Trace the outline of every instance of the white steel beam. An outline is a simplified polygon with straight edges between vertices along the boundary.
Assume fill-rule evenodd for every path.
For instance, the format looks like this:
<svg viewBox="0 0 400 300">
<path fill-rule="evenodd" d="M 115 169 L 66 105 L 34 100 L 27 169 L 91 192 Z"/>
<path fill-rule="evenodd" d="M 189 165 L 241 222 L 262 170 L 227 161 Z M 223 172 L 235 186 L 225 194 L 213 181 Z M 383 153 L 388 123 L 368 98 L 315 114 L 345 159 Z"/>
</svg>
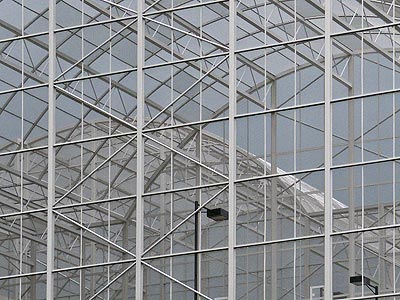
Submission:
<svg viewBox="0 0 400 300">
<path fill-rule="evenodd" d="M 144 201 L 143 197 L 144 189 L 144 141 L 143 137 L 144 115 L 145 104 L 144 81 L 144 68 L 143 70 L 145 59 L 145 24 L 143 14 L 145 7 L 145 0 L 138 0 L 137 5 L 137 76 L 137 152 L 137 161 L 136 184 L 137 188 L 136 205 L 136 255 L 135 300 L 143 300 L 143 269 L 142 258 L 144 246 Z"/>
<path fill-rule="evenodd" d="M 229 0 L 229 70 L 229 122 L 229 186 L 229 192 L 228 196 L 229 202 L 228 238 L 228 299 L 236 299 L 236 229 L 236 187 L 235 183 L 236 179 L 236 169 L 237 165 L 236 160 L 236 121 L 235 119 L 236 111 L 236 56 L 235 52 L 236 46 L 236 0 Z"/>
<path fill-rule="evenodd" d="M 56 184 L 55 179 L 55 148 L 54 150 L 56 131 L 55 121 L 56 103 L 56 92 L 54 86 L 54 81 L 56 69 L 56 43 L 54 29 L 55 31 L 56 19 L 56 0 L 48 0 L 49 10 L 49 55 L 49 74 L 48 78 L 49 82 L 48 93 L 48 172 L 48 180 L 47 223 L 47 254 L 46 277 L 46 299 L 54 299 L 54 277 L 53 273 L 54 267 L 54 253 L 55 243 L 54 239 L 55 225 L 55 217 L 53 211 L 53 206 L 55 199 L 55 188 Z"/>
<path fill-rule="evenodd" d="M 324 139 L 325 143 L 324 148 L 324 211 L 324 300 L 331 300 L 333 296 L 333 290 L 332 286 L 333 282 L 332 277 L 332 239 L 331 235 L 332 231 L 332 181 L 331 177 L 332 153 L 332 124 L 331 119 L 332 79 L 332 43 L 331 39 L 332 23 L 332 0 L 325 0 L 325 61 L 324 65 L 325 77 L 324 83 L 325 87 L 325 98 L 324 115 L 325 119 L 324 124 Z"/>
</svg>

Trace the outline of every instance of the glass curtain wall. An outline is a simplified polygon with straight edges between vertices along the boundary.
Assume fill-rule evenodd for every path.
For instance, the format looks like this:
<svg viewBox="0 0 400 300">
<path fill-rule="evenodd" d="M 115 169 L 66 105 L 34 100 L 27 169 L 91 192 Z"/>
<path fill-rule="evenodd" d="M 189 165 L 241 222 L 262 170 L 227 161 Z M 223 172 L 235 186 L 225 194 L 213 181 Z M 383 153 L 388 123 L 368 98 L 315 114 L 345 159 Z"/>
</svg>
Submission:
<svg viewBox="0 0 400 300">
<path fill-rule="evenodd" d="M 364 299 L 400 299 L 400 213 L 399 209 L 400 145 L 400 3 L 392 0 L 2 0 L 0 8 L 0 300 L 35 299 L 209 300 Z"/>
</svg>

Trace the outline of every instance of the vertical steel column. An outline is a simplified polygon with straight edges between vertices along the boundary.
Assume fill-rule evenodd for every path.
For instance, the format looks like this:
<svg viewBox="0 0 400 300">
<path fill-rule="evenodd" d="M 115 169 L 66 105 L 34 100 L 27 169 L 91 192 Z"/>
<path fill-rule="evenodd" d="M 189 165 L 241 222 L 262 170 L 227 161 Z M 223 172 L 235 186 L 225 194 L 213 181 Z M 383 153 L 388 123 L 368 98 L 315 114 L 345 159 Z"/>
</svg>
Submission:
<svg viewBox="0 0 400 300">
<path fill-rule="evenodd" d="M 90 293 L 92 296 L 95 292 L 96 284 L 96 273 L 93 267 L 92 270 L 90 272 Z M 94 264 L 96 263 L 96 245 L 94 241 L 91 241 L 90 243 L 92 252 L 91 255 L 91 263 Z"/>
<path fill-rule="evenodd" d="M 311 270 L 310 266 L 311 258 L 310 260 L 311 254 L 311 243 L 309 239 L 307 239 L 301 244 L 304 244 L 305 248 L 304 253 L 304 263 L 303 261 L 304 269 L 304 287 L 305 298 L 309 299 L 310 297 L 310 286 L 312 281 L 310 280 L 311 274 Z M 304 226 L 305 226 L 305 231 L 306 235 L 311 235 L 311 223 L 309 218 L 306 218 Z"/>
<path fill-rule="evenodd" d="M 200 261 L 201 257 L 199 253 L 194 253 L 194 289 L 200 292 L 202 288 L 201 285 L 201 280 L 202 276 L 201 271 L 201 265 Z M 201 248 L 201 211 L 197 213 L 196 212 L 195 216 L 194 227 L 195 225 L 194 240 L 194 250 L 196 251 Z M 200 128 L 196 138 L 196 157 L 198 157 L 201 163 L 201 130 Z M 196 195 L 195 206 L 195 211 L 199 208 L 201 201 L 201 193 L 200 189 L 195 190 Z M 201 169 L 199 165 L 196 165 L 196 185 L 199 186 L 201 185 Z M 194 300 L 199 299 L 198 294 L 194 292 Z"/>
<path fill-rule="evenodd" d="M 53 274 L 54 264 L 54 233 L 55 231 L 54 226 L 55 220 L 53 210 L 53 206 L 55 199 L 55 151 L 54 147 L 55 141 L 55 111 L 56 107 L 55 100 L 56 100 L 55 93 L 54 84 L 56 61 L 56 42 L 55 38 L 56 10 L 56 0 L 49 0 L 49 22 L 48 26 L 49 34 L 49 74 L 48 79 L 49 83 L 48 90 L 48 196 L 47 202 L 48 207 L 47 210 L 47 255 L 46 278 L 46 300 L 54 299 L 54 278 Z"/>
<path fill-rule="evenodd" d="M 126 220 L 122 230 L 122 240 L 124 250 L 129 248 L 129 234 L 130 220 Z M 129 281 L 128 274 L 127 274 L 123 277 L 122 282 L 122 292 L 121 299 L 124 300 L 128 300 L 128 289 Z M 127 259 L 128 257 L 127 253 L 124 253 L 123 255 L 123 259 Z"/>
<path fill-rule="evenodd" d="M 325 82 L 325 99 L 324 112 L 325 118 L 324 129 L 324 139 L 325 143 L 324 148 L 325 159 L 324 164 L 324 195 L 325 193 L 324 218 L 325 222 L 324 227 L 324 255 L 324 273 L 325 277 L 324 290 L 324 300 L 331 300 L 333 295 L 332 282 L 332 241 L 331 237 L 332 229 L 332 202 L 331 179 L 332 150 L 331 117 L 332 82 L 332 56 L 331 33 L 332 7 L 332 0 L 325 0 L 325 32 L 324 37 L 325 41 Z"/>
<path fill-rule="evenodd" d="M 31 271 L 32 273 L 36 272 L 36 262 L 37 258 L 36 254 L 37 250 L 37 243 L 34 241 L 32 241 L 31 244 L 31 260 L 32 264 Z M 31 285 L 30 290 L 30 298 L 31 300 L 35 300 L 36 298 L 37 283 L 37 279 L 36 276 L 32 276 L 32 278 L 30 284 Z"/>
<path fill-rule="evenodd" d="M 232 300 L 236 300 L 236 254 L 235 250 L 236 240 L 236 189 L 235 185 L 236 175 L 236 125 L 235 121 L 236 107 L 236 57 L 235 53 L 236 45 L 236 0 L 229 0 L 229 209 L 228 232 L 228 299 Z"/>
<path fill-rule="evenodd" d="M 142 129 L 144 125 L 144 70 L 143 72 L 145 49 L 145 37 L 143 13 L 145 2 L 144 0 L 138 0 L 137 31 L 137 174 L 136 172 L 137 177 L 136 218 L 136 282 L 135 291 L 136 295 L 134 299 L 139 300 L 143 299 L 143 274 L 142 257 L 144 238 L 143 232 L 144 222 L 144 207 L 143 203 L 144 175 L 144 145 Z"/>
<path fill-rule="evenodd" d="M 356 221 L 355 214 L 355 198 L 354 186 L 355 182 L 354 177 L 354 168 L 349 168 L 349 181 L 348 185 L 349 189 L 348 193 L 349 201 L 349 229 L 351 230 L 355 228 Z M 355 142 L 354 127 L 354 102 L 349 100 L 348 105 L 348 134 L 349 162 L 354 162 L 354 152 Z M 355 266 L 356 264 L 355 249 L 356 234 L 349 234 L 349 246 L 348 250 L 349 264 L 348 268 L 349 270 L 349 276 L 355 275 Z M 353 86 L 354 84 L 354 59 L 351 55 L 348 65 L 349 80 Z M 349 296 L 354 298 L 355 290 L 355 286 L 349 282 Z M 353 96 L 354 92 L 353 88 L 349 88 L 349 96 Z"/>
<path fill-rule="evenodd" d="M 277 209 L 278 205 L 277 196 L 278 187 L 277 178 L 273 177 L 271 180 L 271 240 L 275 241 L 278 237 Z M 276 136 L 277 132 L 277 113 L 271 113 L 271 174 L 277 174 L 277 140 Z M 277 269 L 278 269 L 277 265 L 278 261 L 277 256 L 278 244 L 274 242 L 271 246 L 271 299 L 277 299 Z M 277 91 L 276 88 L 277 83 L 274 81 L 271 87 L 271 100 L 272 108 L 276 108 Z"/>
<path fill-rule="evenodd" d="M 383 230 L 379 236 L 378 253 L 379 262 L 378 267 L 379 265 L 379 271 L 378 284 L 384 289 L 386 289 L 386 275 L 387 271 L 386 262 L 386 254 L 388 250 L 386 246 L 390 243 L 390 239 L 386 237 L 391 236 L 391 230 Z M 378 222 L 379 226 L 385 226 L 386 223 L 385 208 L 379 193 L 378 194 L 379 201 L 378 206 Z"/>
<path fill-rule="evenodd" d="M 164 236 L 167 231 L 166 204 L 167 198 L 165 194 L 161 194 L 160 197 L 160 236 Z M 166 279 L 163 275 L 160 279 L 160 295 L 159 300 L 166 300 L 167 298 L 165 291 L 166 283 Z M 161 190 L 167 190 L 167 183 L 165 171 L 160 174 L 160 186 Z M 160 157 L 161 161 L 165 161 L 166 159 L 165 149 L 162 147 L 160 147 Z M 162 251 L 162 253 L 166 253 L 167 248 L 168 250 L 168 246 L 164 239 L 160 244 Z M 168 258 L 165 258 L 160 261 L 167 266 Z"/>
<path fill-rule="evenodd" d="M 197 211 L 194 216 L 195 217 L 194 224 L 194 249 L 195 251 L 199 250 L 199 213 L 202 213 Z M 198 277 L 199 268 L 198 263 L 199 265 L 198 258 L 198 253 L 194 252 L 194 288 L 197 292 L 199 290 Z M 196 205 L 194 207 L 195 211 L 199 208 L 200 205 L 198 201 L 196 200 L 194 204 Z M 198 300 L 198 294 L 194 292 L 194 300 Z"/>
<path fill-rule="evenodd" d="M 56 105 L 55 102 L 56 98 L 55 96 L 54 81 L 56 61 L 56 41 L 54 31 L 56 23 L 56 0 L 49 0 L 49 81 L 48 118 L 48 162 L 47 169 L 48 175 L 47 198 L 47 255 L 46 278 L 47 285 L 46 286 L 46 299 L 54 299 L 54 278 L 53 274 L 54 264 L 54 221 L 53 206 L 55 199 L 55 152 L 54 150 L 56 125 L 55 120 Z"/>
</svg>

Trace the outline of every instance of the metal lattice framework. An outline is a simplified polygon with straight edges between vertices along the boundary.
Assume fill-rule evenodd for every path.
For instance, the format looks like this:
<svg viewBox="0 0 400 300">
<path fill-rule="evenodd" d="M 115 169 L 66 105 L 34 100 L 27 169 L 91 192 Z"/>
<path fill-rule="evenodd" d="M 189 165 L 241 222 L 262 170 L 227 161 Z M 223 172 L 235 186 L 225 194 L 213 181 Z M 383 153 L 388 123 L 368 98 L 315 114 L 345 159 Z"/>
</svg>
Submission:
<svg viewBox="0 0 400 300">
<path fill-rule="evenodd" d="M 0 8 L 0 299 L 145 299 L 217 299 L 374 299 L 376 295 L 363 281 L 360 286 L 350 285 L 349 276 L 362 275 L 378 287 L 380 299 L 399 299 L 400 256 L 399 163 L 400 4 L 394 0 L 199 0 L 1 0 Z M 218 221 L 208 218 L 204 210 L 221 207 L 229 213 L 229 219 Z"/>
</svg>

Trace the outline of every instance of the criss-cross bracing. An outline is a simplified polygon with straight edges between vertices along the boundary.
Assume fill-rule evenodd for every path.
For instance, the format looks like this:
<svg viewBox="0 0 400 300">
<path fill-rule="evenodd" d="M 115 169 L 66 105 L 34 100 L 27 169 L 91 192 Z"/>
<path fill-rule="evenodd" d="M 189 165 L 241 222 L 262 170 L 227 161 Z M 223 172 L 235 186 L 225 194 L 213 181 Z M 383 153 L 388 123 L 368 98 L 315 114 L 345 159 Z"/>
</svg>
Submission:
<svg viewBox="0 0 400 300">
<path fill-rule="evenodd" d="M 400 3 L 394 0 L 61 0 L 1 0 L 0 8 L 0 299 L 62 299 L 175 300 L 376 299 L 400 299 L 400 139 Z M 227 212 L 224 218 L 209 218 L 205 212 L 217 208 Z M 350 276 L 363 275 L 358 285 L 350 284 Z"/>
</svg>

